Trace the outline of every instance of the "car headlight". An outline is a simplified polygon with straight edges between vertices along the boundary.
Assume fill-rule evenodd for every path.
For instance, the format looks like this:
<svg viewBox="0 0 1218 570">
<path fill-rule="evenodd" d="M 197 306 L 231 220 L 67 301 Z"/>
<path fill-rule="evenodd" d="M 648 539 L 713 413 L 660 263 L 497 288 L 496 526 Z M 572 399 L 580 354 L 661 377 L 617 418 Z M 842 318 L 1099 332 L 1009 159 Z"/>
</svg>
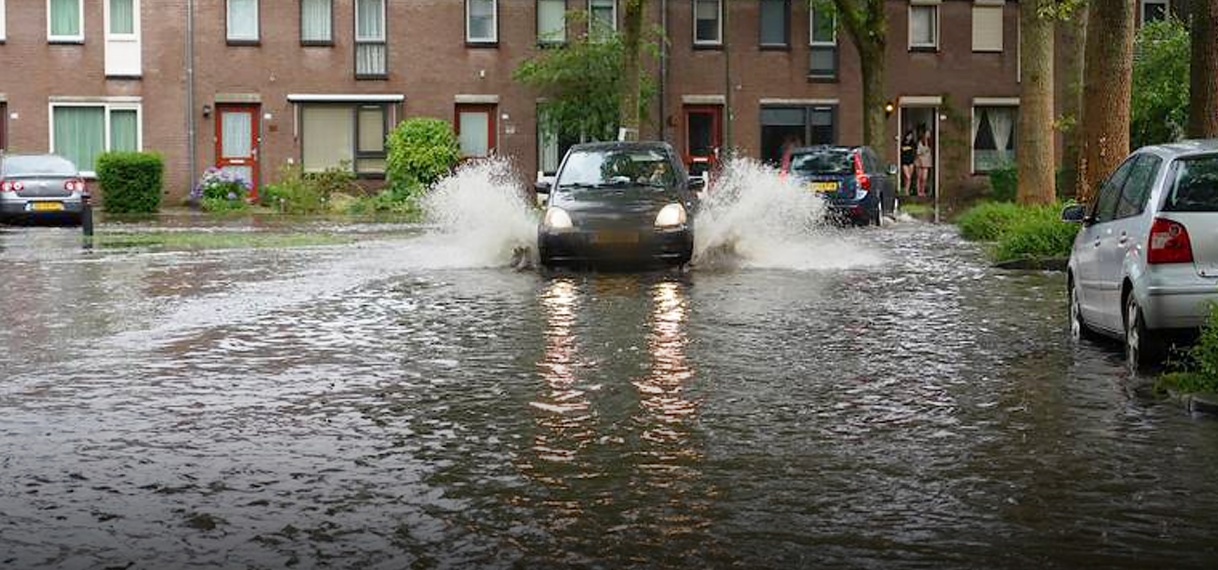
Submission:
<svg viewBox="0 0 1218 570">
<path fill-rule="evenodd" d="M 560 230 L 570 229 L 574 226 L 568 213 L 563 209 L 556 207 L 549 207 L 546 212 L 543 221 L 543 225 L 549 229 Z"/>
<path fill-rule="evenodd" d="M 686 223 L 687 219 L 686 211 L 682 205 L 678 203 L 673 203 L 666 206 L 660 210 L 654 222 L 656 227 L 674 227 L 682 225 Z"/>
</svg>

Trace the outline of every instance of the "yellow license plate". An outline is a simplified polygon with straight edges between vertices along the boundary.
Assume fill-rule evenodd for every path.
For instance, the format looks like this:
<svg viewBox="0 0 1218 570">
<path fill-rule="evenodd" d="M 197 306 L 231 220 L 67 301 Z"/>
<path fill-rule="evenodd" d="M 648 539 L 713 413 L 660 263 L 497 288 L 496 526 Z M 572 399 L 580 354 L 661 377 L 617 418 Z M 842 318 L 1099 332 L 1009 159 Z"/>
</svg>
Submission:
<svg viewBox="0 0 1218 570">
<path fill-rule="evenodd" d="M 839 186 L 838 182 L 813 182 L 810 184 L 811 190 L 818 192 L 835 192 L 838 190 Z"/>
<path fill-rule="evenodd" d="M 635 231 L 611 231 L 600 231 L 595 233 L 592 237 L 592 242 L 598 244 L 636 244 L 639 240 L 639 234 Z"/>
<path fill-rule="evenodd" d="M 31 211 L 62 211 L 64 208 L 62 203 L 58 202 L 33 202 L 31 205 Z"/>
</svg>

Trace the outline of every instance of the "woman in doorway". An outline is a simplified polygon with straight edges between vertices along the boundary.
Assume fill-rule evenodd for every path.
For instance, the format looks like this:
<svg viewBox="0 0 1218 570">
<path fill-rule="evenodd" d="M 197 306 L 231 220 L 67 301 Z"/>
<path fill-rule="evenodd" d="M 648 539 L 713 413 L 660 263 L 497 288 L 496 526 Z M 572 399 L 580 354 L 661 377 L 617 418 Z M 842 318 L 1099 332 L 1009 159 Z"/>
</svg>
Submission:
<svg viewBox="0 0 1218 570">
<path fill-rule="evenodd" d="M 915 160 L 916 156 L 915 151 L 916 143 L 914 133 L 912 129 L 907 129 L 901 140 L 900 154 L 901 168 L 903 176 L 901 190 L 904 195 L 912 195 L 913 180 L 913 176 L 915 168 Z"/>
<path fill-rule="evenodd" d="M 930 135 L 928 129 L 922 127 L 916 150 L 916 159 L 917 179 L 916 196 L 928 195 L 926 187 L 930 169 L 933 165 L 933 160 L 930 145 Z"/>
</svg>

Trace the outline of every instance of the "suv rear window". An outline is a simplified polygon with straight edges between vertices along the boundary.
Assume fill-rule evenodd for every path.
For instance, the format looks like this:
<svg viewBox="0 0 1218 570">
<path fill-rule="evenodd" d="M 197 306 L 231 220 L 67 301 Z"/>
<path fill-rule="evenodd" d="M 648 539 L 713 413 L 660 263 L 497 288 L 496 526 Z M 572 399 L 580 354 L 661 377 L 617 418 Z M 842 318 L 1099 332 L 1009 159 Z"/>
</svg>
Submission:
<svg viewBox="0 0 1218 570">
<path fill-rule="evenodd" d="M 1163 207 L 1163 211 L 1186 212 L 1218 212 L 1218 155 L 1182 159 L 1178 161 L 1173 182 Z"/>
<path fill-rule="evenodd" d="M 854 172 L 854 166 L 851 151 L 839 149 L 825 149 L 808 152 L 800 152 L 792 155 L 790 170 L 797 172 L 811 174 L 848 174 Z"/>
</svg>

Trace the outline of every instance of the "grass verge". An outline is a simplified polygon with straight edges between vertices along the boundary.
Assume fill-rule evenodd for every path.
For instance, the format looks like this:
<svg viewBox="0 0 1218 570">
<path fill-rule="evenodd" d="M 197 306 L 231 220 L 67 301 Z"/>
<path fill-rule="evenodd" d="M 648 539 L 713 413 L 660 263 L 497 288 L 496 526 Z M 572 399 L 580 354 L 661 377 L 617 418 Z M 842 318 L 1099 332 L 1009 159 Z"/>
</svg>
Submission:
<svg viewBox="0 0 1218 570">
<path fill-rule="evenodd" d="M 1001 262 L 1022 259 L 1039 259 L 1068 257 L 1079 225 L 1060 221 L 1061 204 L 1038 206 L 1024 206 L 1003 202 L 991 202 L 978 205 L 963 213 L 956 221 L 963 237 L 968 240 L 992 242 L 989 252 L 994 261 Z"/>
<path fill-rule="evenodd" d="M 1156 378 L 1155 387 L 1158 392 L 1165 393 L 1172 391 L 1183 393 L 1218 393 L 1218 304 L 1212 304 L 1210 308 L 1210 314 L 1198 340 L 1187 352 L 1184 359 L 1174 366 L 1178 369 Z"/>
<path fill-rule="evenodd" d="M 354 236 L 329 233 L 282 233 L 260 232 L 186 232 L 111 233 L 100 232 L 94 236 L 94 244 L 96 248 L 113 250 L 134 249 L 167 250 L 253 249 L 270 248 L 284 248 L 347 244 L 356 241 Z"/>
</svg>

